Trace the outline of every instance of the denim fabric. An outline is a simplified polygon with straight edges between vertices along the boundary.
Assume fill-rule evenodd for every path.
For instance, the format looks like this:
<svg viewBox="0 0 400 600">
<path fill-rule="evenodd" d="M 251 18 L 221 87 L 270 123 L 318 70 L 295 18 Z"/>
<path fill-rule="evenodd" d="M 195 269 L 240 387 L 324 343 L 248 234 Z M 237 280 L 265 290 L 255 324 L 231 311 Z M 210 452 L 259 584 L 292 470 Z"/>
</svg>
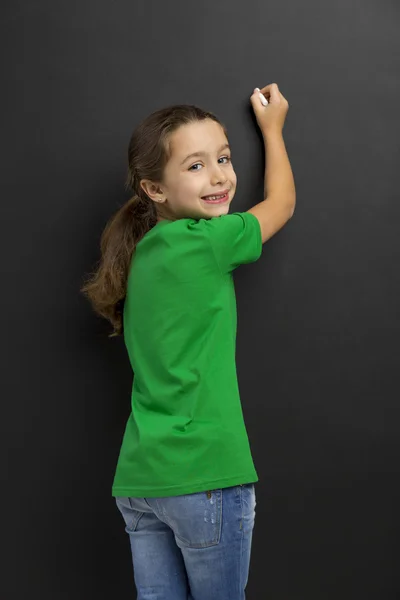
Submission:
<svg viewBox="0 0 400 600">
<path fill-rule="evenodd" d="M 255 520 L 255 487 L 252 483 L 225 488 L 177 496 L 153 498 L 116 497 L 116 503 L 125 523 L 125 530 L 129 535 L 133 564 L 134 578 L 138 596 L 136 600 L 244 600 L 250 561 L 252 537 Z"/>
</svg>

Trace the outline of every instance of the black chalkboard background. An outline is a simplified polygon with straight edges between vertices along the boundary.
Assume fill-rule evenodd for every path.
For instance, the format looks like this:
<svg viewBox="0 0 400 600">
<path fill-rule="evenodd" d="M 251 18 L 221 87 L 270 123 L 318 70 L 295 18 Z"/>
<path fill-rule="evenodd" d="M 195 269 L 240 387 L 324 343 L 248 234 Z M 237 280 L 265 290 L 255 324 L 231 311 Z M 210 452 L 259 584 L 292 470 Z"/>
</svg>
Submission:
<svg viewBox="0 0 400 600">
<path fill-rule="evenodd" d="M 400 11 L 396 3 L 353 0 L 330 2 L 166 2 L 20 0 L 3 4 L 1 13 L 2 87 L 1 168 L 3 393 L 2 398 L 2 558 L 1 597 L 7 600 L 110 600 L 135 597 L 128 537 L 110 491 L 125 423 L 129 413 L 132 375 L 122 338 L 108 339 L 109 326 L 95 316 L 79 291 L 83 276 L 99 257 L 99 235 L 113 211 L 129 197 L 124 189 L 128 142 L 133 129 L 150 112 L 173 103 L 191 103 L 216 113 L 227 125 L 239 187 L 230 210 L 246 210 L 263 199 L 264 150 L 249 100 L 254 88 L 276 82 L 291 105 L 283 132 L 296 183 L 297 203 L 294 218 L 264 246 L 261 260 L 235 270 L 238 308 L 237 366 L 244 414 L 260 481 L 256 484 L 257 513 L 247 600 L 394 600 L 400 597 L 400 280 L 399 201 Z"/>
</svg>

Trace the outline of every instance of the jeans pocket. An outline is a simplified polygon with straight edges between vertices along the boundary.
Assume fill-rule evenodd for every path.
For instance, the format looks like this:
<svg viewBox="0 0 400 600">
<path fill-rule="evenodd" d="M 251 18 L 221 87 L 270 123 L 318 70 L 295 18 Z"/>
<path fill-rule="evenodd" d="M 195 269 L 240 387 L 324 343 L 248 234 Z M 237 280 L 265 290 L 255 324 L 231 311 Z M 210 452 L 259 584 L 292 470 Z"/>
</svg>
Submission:
<svg viewBox="0 0 400 600">
<path fill-rule="evenodd" d="M 171 528 L 175 535 L 176 541 L 179 547 L 196 548 L 205 548 L 216 545 L 220 542 L 222 523 L 222 489 L 212 490 L 213 491 L 195 493 L 158 499 L 158 503 L 162 511 L 163 516 L 166 522 Z"/>
<path fill-rule="evenodd" d="M 136 530 L 138 523 L 140 519 L 144 513 L 133 508 L 131 501 L 129 497 L 116 497 L 115 500 L 118 508 L 121 513 L 126 525 L 125 531 L 128 533 Z"/>
</svg>

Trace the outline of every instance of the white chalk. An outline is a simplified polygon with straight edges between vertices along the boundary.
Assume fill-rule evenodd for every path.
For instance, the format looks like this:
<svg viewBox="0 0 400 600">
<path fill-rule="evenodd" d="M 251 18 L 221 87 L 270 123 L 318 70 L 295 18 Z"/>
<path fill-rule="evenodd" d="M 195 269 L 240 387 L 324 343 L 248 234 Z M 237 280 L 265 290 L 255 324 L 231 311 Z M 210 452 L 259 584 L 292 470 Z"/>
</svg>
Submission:
<svg viewBox="0 0 400 600">
<path fill-rule="evenodd" d="M 262 93 L 260 92 L 259 94 L 261 102 L 264 106 L 267 106 L 268 105 L 268 101 Z"/>
</svg>

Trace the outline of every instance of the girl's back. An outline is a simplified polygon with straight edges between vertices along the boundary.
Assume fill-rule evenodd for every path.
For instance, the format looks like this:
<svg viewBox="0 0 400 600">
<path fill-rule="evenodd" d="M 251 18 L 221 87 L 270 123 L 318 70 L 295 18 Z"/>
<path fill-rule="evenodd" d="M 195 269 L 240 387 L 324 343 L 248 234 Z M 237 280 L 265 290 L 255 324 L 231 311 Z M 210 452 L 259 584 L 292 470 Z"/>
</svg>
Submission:
<svg viewBox="0 0 400 600">
<path fill-rule="evenodd" d="M 257 481 L 257 477 L 251 456 L 240 403 L 235 364 L 236 306 L 232 271 L 237 265 L 258 260 L 262 247 L 259 221 L 250 213 L 236 213 L 206 220 L 182 219 L 175 221 L 161 220 L 137 245 L 130 272 L 124 309 L 124 338 L 134 374 L 132 405 L 134 419 L 130 415 L 112 490 L 114 495 L 145 496 L 167 496 Z"/>
</svg>

